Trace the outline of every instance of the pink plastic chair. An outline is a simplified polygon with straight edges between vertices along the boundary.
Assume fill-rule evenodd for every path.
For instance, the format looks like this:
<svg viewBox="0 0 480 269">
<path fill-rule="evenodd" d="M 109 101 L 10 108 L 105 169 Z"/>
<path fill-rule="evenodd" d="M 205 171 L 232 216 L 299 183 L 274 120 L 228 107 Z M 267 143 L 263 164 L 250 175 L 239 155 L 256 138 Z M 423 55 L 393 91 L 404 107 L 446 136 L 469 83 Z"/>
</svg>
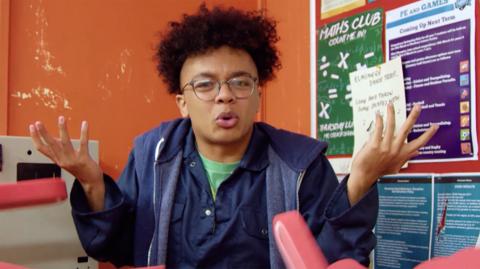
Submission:
<svg viewBox="0 0 480 269">
<path fill-rule="evenodd" d="M 14 183 L 4 183 L 0 184 L 0 210 L 5 210 L 15 208 L 39 205 L 58 202 L 65 200 L 67 197 L 66 186 L 63 179 L 55 178 L 48 178 L 44 179 L 27 180 Z M 0 269 L 29 269 L 21 266 L 3 262 L 0 262 Z"/>
<path fill-rule="evenodd" d="M 27 268 L 16 265 L 2 262 L 1 262 L 0 263 L 0 269 L 29 269 Z"/>
<path fill-rule="evenodd" d="M 291 212 L 282 213 L 275 216 L 273 222 L 273 229 L 276 242 L 283 259 L 288 269 L 311 269 L 315 268 L 322 269 L 367 269 L 352 259 L 346 259 L 340 260 L 330 265 L 327 262 L 303 218 L 297 211 L 289 211 Z M 415 267 L 415 269 L 450 269 L 454 268 L 471 269 L 476 269 L 480 268 L 480 249 L 472 248 L 468 248 L 459 251 L 448 257 L 439 257 L 423 262 Z"/>
<path fill-rule="evenodd" d="M 66 185 L 64 180 L 59 178 L 46 178 L 42 179 L 26 180 L 13 183 L 4 183 L 0 184 L 0 210 L 4 210 L 16 208 L 40 205 L 58 202 L 65 200 L 67 197 Z M 13 264 L 2 262 L 0 262 L 0 269 L 28 269 L 28 268 Z M 136 268 L 131 269 L 165 269 L 164 265 L 159 266 Z"/>
<path fill-rule="evenodd" d="M 480 249 L 474 248 L 467 248 L 457 252 L 450 256 L 446 257 L 437 257 L 430 260 L 422 263 L 416 266 L 415 269 L 450 269 L 454 268 L 471 269 L 476 269 L 480 268 Z"/>
<path fill-rule="evenodd" d="M 14 183 L 6 183 L 0 184 L 0 210 L 39 205 L 58 202 L 65 200 L 67 197 L 66 186 L 63 179 L 55 178 L 42 179 L 26 180 Z"/>
<path fill-rule="evenodd" d="M 276 242 L 282 257 L 288 269 L 311 269 L 315 268 L 322 269 L 365 269 L 365 267 L 361 265 L 356 261 L 352 259 L 343 259 L 329 265 L 303 218 L 297 211 L 291 211 L 279 214 L 274 217 L 273 222 L 273 230 Z"/>
</svg>

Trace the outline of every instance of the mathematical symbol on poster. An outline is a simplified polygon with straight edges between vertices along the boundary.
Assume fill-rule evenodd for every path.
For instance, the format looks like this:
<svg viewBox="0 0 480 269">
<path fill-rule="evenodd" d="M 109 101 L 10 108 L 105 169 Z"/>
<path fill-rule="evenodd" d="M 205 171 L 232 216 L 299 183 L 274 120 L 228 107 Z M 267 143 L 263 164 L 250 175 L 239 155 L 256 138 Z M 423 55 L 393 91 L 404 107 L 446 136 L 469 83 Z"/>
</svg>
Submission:
<svg viewBox="0 0 480 269">
<path fill-rule="evenodd" d="M 374 52 L 369 52 L 364 55 L 364 59 L 367 59 L 373 57 L 375 55 Z"/>
<path fill-rule="evenodd" d="M 348 69 L 348 65 L 346 61 L 350 54 L 348 52 L 344 54 L 343 52 L 340 52 L 340 59 L 341 57 L 340 61 L 337 66 L 340 68 L 347 69 Z"/>
<path fill-rule="evenodd" d="M 351 85 L 349 85 L 351 84 L 347 85 L 346 90 L 348 92 L 345 96 L 345 100 L 349 102 L 350 107 L 352 107 L 352 98 L 351 89 Z"/>
<path fill-rule="evenodd" d="M 321 110 L 321 111 L 318 116 L 320 117 L 318 118 L 323 118 L 328 119 L 330 118 L 327 110 L 329 108 L 329 104 L 328 103 L 326 104 L 322 102 L 320 102 Z"/>
<path fill-rule="evenodd" d="M 358 70 L 362 70 L 367 69 L 367 65 L 365 64 L 358 63 L 357 62 L 356 67 L 357 72 Z"/>
<path fill-rule="evenodd" d="M 338 89 L 333 88 L 332 89 L 328 89 L 328 95 L 330 96 L 327 96 L 331 99 L 336 99 L 338 97 L 337 90 Z"/>
<path fill-rule="evenodd" d="M 327 77 L 328 73 L 328 71 L 326 69 L 330 66 L 330 62 L 327 62 L 327 60 L 326 56 L 322 56 L 321 60 L 320 71 L 324 71 L 322 73 L 323 77 Z"/>
</svg>

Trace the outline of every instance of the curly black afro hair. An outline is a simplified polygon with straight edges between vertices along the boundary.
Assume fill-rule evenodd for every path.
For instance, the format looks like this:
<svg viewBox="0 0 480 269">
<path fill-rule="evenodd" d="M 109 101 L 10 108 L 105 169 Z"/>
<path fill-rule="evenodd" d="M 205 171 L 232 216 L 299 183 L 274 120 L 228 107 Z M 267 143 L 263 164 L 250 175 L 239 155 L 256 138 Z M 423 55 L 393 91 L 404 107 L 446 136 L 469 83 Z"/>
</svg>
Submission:
<svg viewBox="0 0 480 269">
<path fill-rule="evenodd" d="M 157 70 L 167 84 L 169 93 L 176 94 L 180 93 L 180 72 L 185 61 L 189 56 L 201 54 L 211 49 L 227 46 L 246 51 L 252 58 L 256 65 L 261 86 L 275 77 L 274 72 L 281 67 L 279 56 L 275 43 L 279 40 L 276 31 L 276 22 L 262 15 L 261 11 L 242 11 L 237 9 L 216 7 L 210 10 L 203 3 L 196 14 L 190 15 L 184 14 L 181 22 L 170 22 L 169 27 L 158 47 L 155 57 L 158 62 Z"/>
</svg>

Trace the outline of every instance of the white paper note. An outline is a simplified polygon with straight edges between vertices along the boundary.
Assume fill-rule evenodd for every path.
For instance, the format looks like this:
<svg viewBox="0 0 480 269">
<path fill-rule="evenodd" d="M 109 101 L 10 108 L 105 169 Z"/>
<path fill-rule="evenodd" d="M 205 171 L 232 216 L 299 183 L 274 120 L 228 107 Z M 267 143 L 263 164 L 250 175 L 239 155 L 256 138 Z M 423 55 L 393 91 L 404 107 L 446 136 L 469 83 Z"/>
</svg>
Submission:
<svg viewBox="0 0 480 269">
<path fill-rule="evenodd" d="M 373 132 L 375 127 L 375 117 L 377 111 L 383 116 L 384 124 L 384 128 L 386 125 L 386 117 L 387 105 L 390 101 L 394 106 L 395 110 L 396 132 L 406 119 L 406 107 L 405 92 L 401 60 L 400 57 L 396 59 L 374 67 L 357 71 L 350 73 L 350 78 L 352 97 L 352 104 L 354 128 L 354 157 L 367 141 Z"/>
</svg>

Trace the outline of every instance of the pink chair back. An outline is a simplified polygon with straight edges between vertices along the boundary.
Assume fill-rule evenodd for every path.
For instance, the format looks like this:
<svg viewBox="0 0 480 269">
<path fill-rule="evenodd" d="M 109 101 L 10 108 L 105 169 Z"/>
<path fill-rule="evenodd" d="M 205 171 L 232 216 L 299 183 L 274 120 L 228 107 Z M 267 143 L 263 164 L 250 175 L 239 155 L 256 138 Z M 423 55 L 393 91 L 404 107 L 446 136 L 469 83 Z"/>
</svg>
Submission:
<svg viewBox="0 0 480 269">
<path fill-rule="evenodd" d="M 63 179 L 57 178 L 48 178 L 46 179 L 40 179 L 28 180 L 12 183 L 4 183 L 0 184 L 0 210 L 44 204 L 58 202 L 67 199 L 66 185 Z M 4 262 L 0 262 L 0 269 L 28 269 L 28 268 Z"/>
<path fill-rule="evenodd" d="M 0 263 L 0 269 L 29 269 L 21 266 L 20 266 L 12 264 L 1 262 Z"/>
<path fill-rule="evenodd" d="M 275 216 L 273 222 L 273 229 L 276 242 L 283 259 L 288 269 L 367 269 L 352 259 L 342 259 L 330 265 L 328 265 L 326 260 L 316 242 L 303 218 L 297 211 L 289 211 L 291 212 L 282 213 Z M 459 251 L 448 257 L 439 257 L 423 262 L 415 267 L 415 269 L 450 269 L 454 268 L 471 269 L 476 269 L 480 268 L 480 248 L 468 248 Z"/>
<path fill-rule="evenodd" d="M 307 269 L 312 268 L 325 269 L 328 267 L 328 263 L 322 253 L 317 243 L 313 237 L 309 229 L 302 216 L 296 211 L 291 211 L 276 215 L 273 220 L 273 231 L 278 248 L 287 268 L 292 269 Z"/>
<path fill-rule="evenodd" d="M 437 257 L 432 259 L 428 261 L 423 262 L 415 267 L 415 269 L 450 269 L 454 268 L 471 269 L 476 269 L 480 268 L 480 249 L 474 248 L 468 248 L 459 251 L 450 256 L 446 257 Z"/>
<path fill-rule="evenodd" d="M 57 178 L 47 178 L 45 179 L 40 179 L 28 180 L 12 183 L 4 183 L 0 184 L 0 210 L 20 207 L 33 206 L 43 204 L 54 203 L 67 199 L 66 185 L 63 179 Z"/>
<path fill-rule="evenodd" d="M 352 259 L 346 259 L 340 260 L 330 265 L 328 263 L 302 216 L 296 211 L 290 211 L 276 215 L 273 220 L 273 230 L 276 242 L 284 262 L 289 269 L 367 269 Z"/>
</svg>

